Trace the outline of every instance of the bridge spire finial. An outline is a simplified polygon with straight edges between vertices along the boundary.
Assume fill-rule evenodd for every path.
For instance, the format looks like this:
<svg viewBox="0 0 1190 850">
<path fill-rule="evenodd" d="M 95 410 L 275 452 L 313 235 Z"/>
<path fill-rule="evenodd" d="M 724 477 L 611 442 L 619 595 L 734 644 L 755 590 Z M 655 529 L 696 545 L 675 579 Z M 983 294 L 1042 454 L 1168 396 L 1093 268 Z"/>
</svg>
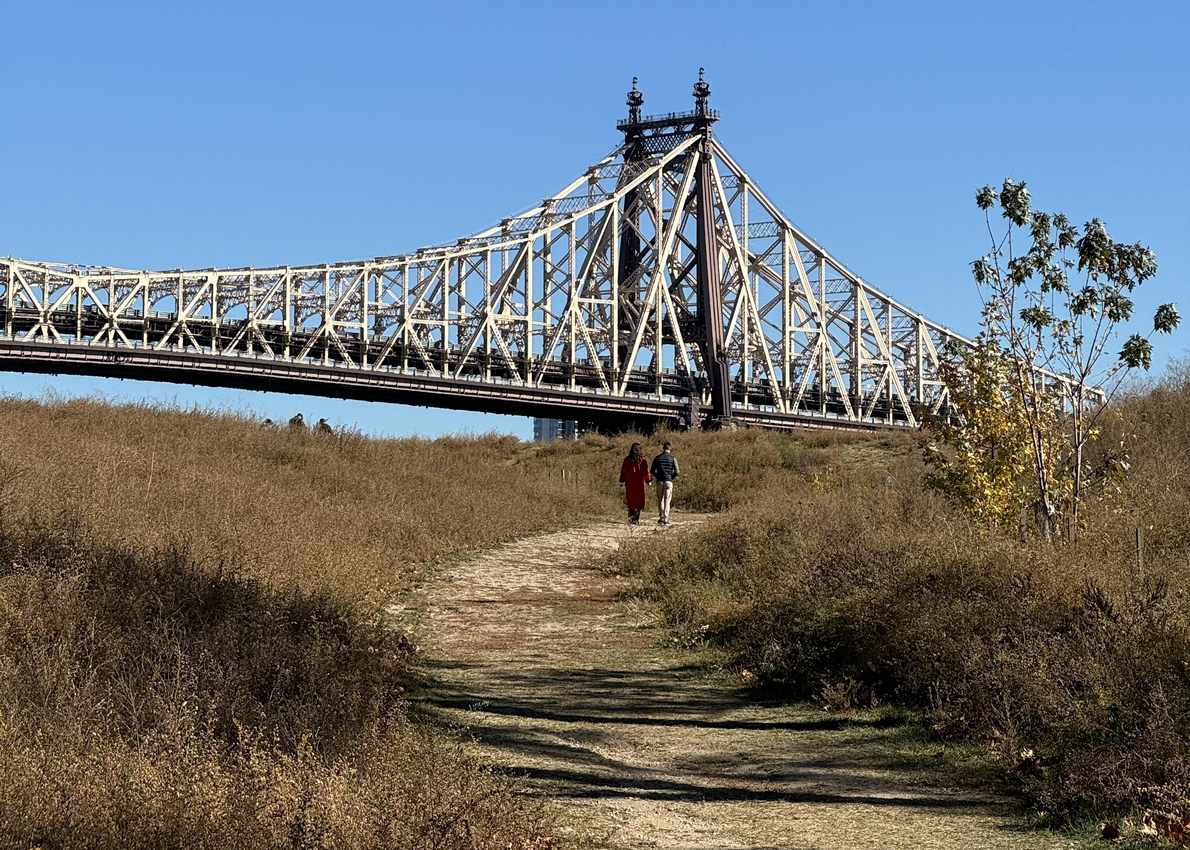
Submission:
<svg viewBox="0 0 1190 850">
<path fill-rule="evenodd" d="M 632 87 L 627 96 L 627 104 L 629 108 L 629 113 L 628 120 L 632 123 L 638 123 L 641 119 L 641 108 L 644 102 L 644 96 L 638 89 L 638 78 L 633 75 L 632 82 Z"/>
<path fill-rule="evenodd" d="M 706 116 L 708 112 L 708 107 L 707 103 L 711 90 L 710 85 L 704 80 L 705 69 L 700 67 L 698 73 L 698 81 L 694 84 L 693 93 L 695 100 L 695 110 L 698 115 L 702 116 Z"/>
</svg>

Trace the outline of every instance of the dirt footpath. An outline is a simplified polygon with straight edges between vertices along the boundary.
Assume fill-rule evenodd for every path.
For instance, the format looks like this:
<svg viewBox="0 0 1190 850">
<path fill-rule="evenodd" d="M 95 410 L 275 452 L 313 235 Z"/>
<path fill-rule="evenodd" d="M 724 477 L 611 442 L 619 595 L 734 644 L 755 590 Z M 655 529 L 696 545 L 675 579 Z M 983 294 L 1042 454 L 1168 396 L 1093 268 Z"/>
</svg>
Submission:
<svg viewBox="0 0 1190 850">
<path fill-rule="evenodd" d="M 838 718 L 808 706 L 758 705 L 749 701 L 730 678 L 704 672 L 685 652 L 664 648 L 664 636 L 644 608 L 620 602 L 624 583 L 589 566 L 596 557 L 637 536 L 688 532 L 705 518 L 686 515 L 667 530 L 595 520 L 584 528 L 525 539 L 454 563 L 431 578 L 402 613 L 423 646 L 428 683 L 419 706 L 467 732 L 482 756 L 520 779 L 527 791 L 558 801 L 573 846 L 619 848 L 1042 848 L 1074 846 L 1068 839 L 1024 829 L 1009 802 L 971 787 L 953 787 L 951 778 L 912 728 L 871 718 Z"/>
</svg>

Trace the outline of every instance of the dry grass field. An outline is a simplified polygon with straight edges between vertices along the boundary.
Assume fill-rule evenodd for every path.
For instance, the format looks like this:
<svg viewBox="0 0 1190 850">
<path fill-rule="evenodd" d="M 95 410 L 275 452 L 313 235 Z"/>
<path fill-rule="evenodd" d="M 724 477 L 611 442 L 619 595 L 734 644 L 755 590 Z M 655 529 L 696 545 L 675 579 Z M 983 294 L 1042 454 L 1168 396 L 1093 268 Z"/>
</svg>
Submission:
<svg viewBox="0 0 1190 850">
<path fill-rule="evenodd" d="M 0 521 L 17 528 L 31 521 L 64 521 L 90 530 L 104 545 L 128 547 L 142 553 L 179 549 L 201 565 L 225 564 L 276 587 L 290 587 L 376 605 L 407 583 L 412 568 L 446 555 L 573 522 L 575 517 L 606 509 L 608 500 L 550 474 L 550 466 L 508 437 L 376 440 L 350 433 L 326 435 L 267 426 L 245 417 L 132 406 L 115 407 L 89 400 L 48 403 L 0 399 Z"/>
<path fill-rule="evenodd" d="M 418 584 L 425 565 L 520 537 L 619 513 L 616 473 L 632 436 L 538 446 L 498 437 L 383 441 L 270 427 L 243 417 L 99 403 L 0 400 L 0 848 L 339 847 L 542 848 L 556 846 L 550 813 L 434 730 L 410 723 L 403 699 L 414 681 L 416 649 L 382 617 L 386 605 Z M 1190 375 L 1184 370 L 1120 403 L 1106 430 L 1131 445 L 1133 470 L 1120 492 L 1090 508 L 1078 542 L 1052 547 L 974 526 L 923 486 L 919 443 L 910 435 L 777 434 L 757 431 L 672 435 L 683 469 L 675 510 L 719 513 L 697 532 L 627 547 L 604 566 L 633 577 L 681 645 L 722 648 L 733 670 L 771 698 L 808 699 L 842 712 L 891 702 L 917 709 L 937 738 L 986 743 L 1024 794 L 1055 823 L 1144 809 L 1178 815 L 1190 793 L 1190 597 L 1190 451 Z M 1144 565 L 1137 564 L 1134 530 L 1144 528 Z"/>
<path fill-rule="evenodd" d="M 548 464 L 508 438 L 385 441 L 293 431 L 237 417 L 79 401 L 43 403 L 5 399 L 0 413 L 0 847 L 189 848 L 274 847 L 403 847 L 532 848 L 549 846 L 547 815 L 463 754 L 456 744 L 407 722 L 402 700 L 411 677 L 414 648 L 380 621 L 383 605 L 410 585 L 419 566 L 461 551 L 576 521 L 608 507 L 611 499 L 551 473 Z"/>
<path fill-rule="evenodd" d="M 839 446 L 827 454 L 786 445 L 796 458 L 788 476 L 771 483 L 762 474 L 733 509 L 701 532 L 679 540 L 622 550 L 610 567 L 633 574 L 681 642 L 726 648 L 733 668 L 769 696 L 816 700 L 827 708 L 845 711 L 890 702 L 919 708 L 937 738 L 985 743 L 1045 820 L 1062 825 L 1104 817 L 1190 819 L 1190 512 L 1190 370 L 1175 368 L 1163 381 L 1123 399 L 1104 425 L 1107 444 L 1126 441 L 1133 466 L 1120 491 L 1090 505 L 1077 541 L 1048 546 L 1022 535 L 976 527 L 923 485 L 920 452 L 911 441 L 872 455 L 870 443 Z M 1143 558 L 1136 558 L 1136 527 L 1143 528 Z"/>
</svg>

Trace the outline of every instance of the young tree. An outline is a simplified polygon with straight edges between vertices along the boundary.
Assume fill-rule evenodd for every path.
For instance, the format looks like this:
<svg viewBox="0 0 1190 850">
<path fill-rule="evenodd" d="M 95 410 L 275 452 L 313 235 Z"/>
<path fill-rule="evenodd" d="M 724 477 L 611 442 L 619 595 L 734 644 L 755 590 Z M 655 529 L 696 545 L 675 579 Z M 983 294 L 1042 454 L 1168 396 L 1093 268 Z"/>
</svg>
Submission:
<svg viewBox="0 0 1190 850">
<path fill-rule="evenodd" d="M 1173 303 L 1157 307 L 1149 334 L 1132 334 L 1117 352 L 1108 349 L 1134 314 L 1133 292 L 1157 273 L 1154 251 L 1140 243 L 1126 244 L 1113 241 L 1101 219 L 1093 218 L 1078 231 L 1064 214 L 1033 211 L 1026 183 L 1006 179 L 999 190 L 987 185 L 976 192 L 976 204 L 984 213 L 991 249 L 972 263 L 972 272 L 983 302 L 983 343 L 997 349 L 1009 363 L 1007 392 L 1021 408 L 1031 463 L 1032 488 L 1040 531 L 1048 538 L 1057 532 L 1060 509 L 1068 501 L 1074 522 L 1087 486 L 1085 458 L 1087 445 L 1097 435 L 1095 424 L 1105 405 L 1131 370 L 1150 368 L 1152 348 L 1149 338 L 1154 332 L 1171 333 L 1180 320 Z M 1056 451 L 1052 435 L 1056 424 L 1062 430 L 1062 443 Z M 997 208 L 1005 224 L 998 234 L 992 217 Z M 1064 382 L 1046 378 L 1038 367 L 1065 377 Z"/>
<path fill-rule="evenodd" d="M 952 346 L 940 366 L 940 377 L 948 388 L 949 415 L 928 420 L 927 426 L 937 439 L 926 444 L 924 458 L 928 468 L 926 484 L 959 503 L 973 517 L 987 526 L 1006 526 L 1014 522 L 1031 499 L 1028 478 L 1032 465 L 1025 411 L 1018 396 L 1010 390 L 1012 365 L 992 340 L 981 338 L 974 347 Z"/>
</svg>

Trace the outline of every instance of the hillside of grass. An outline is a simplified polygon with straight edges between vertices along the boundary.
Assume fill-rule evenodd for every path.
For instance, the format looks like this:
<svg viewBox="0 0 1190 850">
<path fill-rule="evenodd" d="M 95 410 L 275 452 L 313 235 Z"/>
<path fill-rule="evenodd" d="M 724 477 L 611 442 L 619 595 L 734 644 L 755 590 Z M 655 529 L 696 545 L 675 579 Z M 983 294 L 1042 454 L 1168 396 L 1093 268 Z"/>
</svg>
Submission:
<svg viewBox="0 0 1190 850">
<path fill-rule="evenodd" d="M 455 739 L 410 721 L 403 700 L 415 681 L 416 651 L 384 615 L 385 606 L 415 586 L 427 565 L 508 540 L 623 512 L 615 477 L 632 435 L 536 446 L 503 437 L 379 440 L 268 427 L 249 418 L 83 401 L 47 403 L 0 399 L 0 847 L 355 847 L 542 848 L 555 846 L 550 813 L 465 753 Z M 833 712 L 893 703 L 916 709 L 935 737 L 983 743 L 1037 810 L 1057 824 L 1142 810 L 1173 820 L 1190 814 L 1190 596 L 1190 372 L 1183 370 L 1121 401 L 1106 424 L 1107 440 L 1128 445 L 1132 469 L 1116 494 L 1087 508 L 1078 541 L 1047 547 L 1020 533 L 980 529 L 923 485 L 920 442 L 912 435 L 743 432 L 670 435 L 683 467 L 674 508 L 720 514 L 696 534 L 659 536 L 614 555 L 606 567 L 632 576 L 682 644 L 719 647 L 733 669 L 767 699 L 814 700 Z M 1136 528 L 1143 528 L 1143 561 L 1136 556 Z"/>
<path fill-rule="evenodd" d="M 266 426 L 251 418 L 139 406 L 111 406 L 90 399 L 51 403 L 0 398 L 0 521 L 14 527 L 50 519 L 91 530 L 104 544 L 146 553 L 180 549 L 203 565 L 227 564 L 272 586 L 332 593 L 340 598 L 377 606 L 407 585 L 413 568 L 453 553 L 572 523 L 575 517 L 607 510 L 612 496 L 551 475 L 550 465 L 509 437 L 379 440 L 348 432 L 331 435 Z"/>
<path fill-rule="evenodd" d="M 508 848 L 552 847 L 551 819 L 543 808 L 464 754 L 459 742 L 410 721 L 403 700 L 413 681 L 414 647 L 382 617 L 384 606 L 411 585 L 424 564 L 532 532 L 571 524 L 610 508 L 615 496 L 563 478 L 516 440 L 496 437 L 386 441 L 275 428 L 241 417 L 80 401 L 43 403 L 0 399 L 0 848 Z"/>
<path fill-rule="evenodd" d="M 942 740 L 973 740 L 986 745 L 1044 818 L 1059 825 L 1093 817 L 1143 816 L 1161 825 L 1190 819 L 1190 460 L 1190 370 L 1180 367 L 1158 384 L 1120 400 L 1104 424 L 1106 445 L 1127 445 L 1132 469 L 1116 491 L 1088 507 L 1077 541 L 1048 546 L 1023 533 L 979 528 L 924 485 L 919 445 L 894 442 L 875 454 L 872 444 L 845 445 L 825 454 L 763 436 L 797 458 L 784 477 L 769 478 L 772 458 L 719 519 L 698 534 L 621 550 L 609 568 L 633 574 L 680 641 L 725 649 L 732 667 L 769 698 L 812 699 L 835 711 L 893 702 L 919 709 L 932 732 Z M 1136 528 L 1142 528 L 1142 558 L 1136 552 Z"/>
</svg>

